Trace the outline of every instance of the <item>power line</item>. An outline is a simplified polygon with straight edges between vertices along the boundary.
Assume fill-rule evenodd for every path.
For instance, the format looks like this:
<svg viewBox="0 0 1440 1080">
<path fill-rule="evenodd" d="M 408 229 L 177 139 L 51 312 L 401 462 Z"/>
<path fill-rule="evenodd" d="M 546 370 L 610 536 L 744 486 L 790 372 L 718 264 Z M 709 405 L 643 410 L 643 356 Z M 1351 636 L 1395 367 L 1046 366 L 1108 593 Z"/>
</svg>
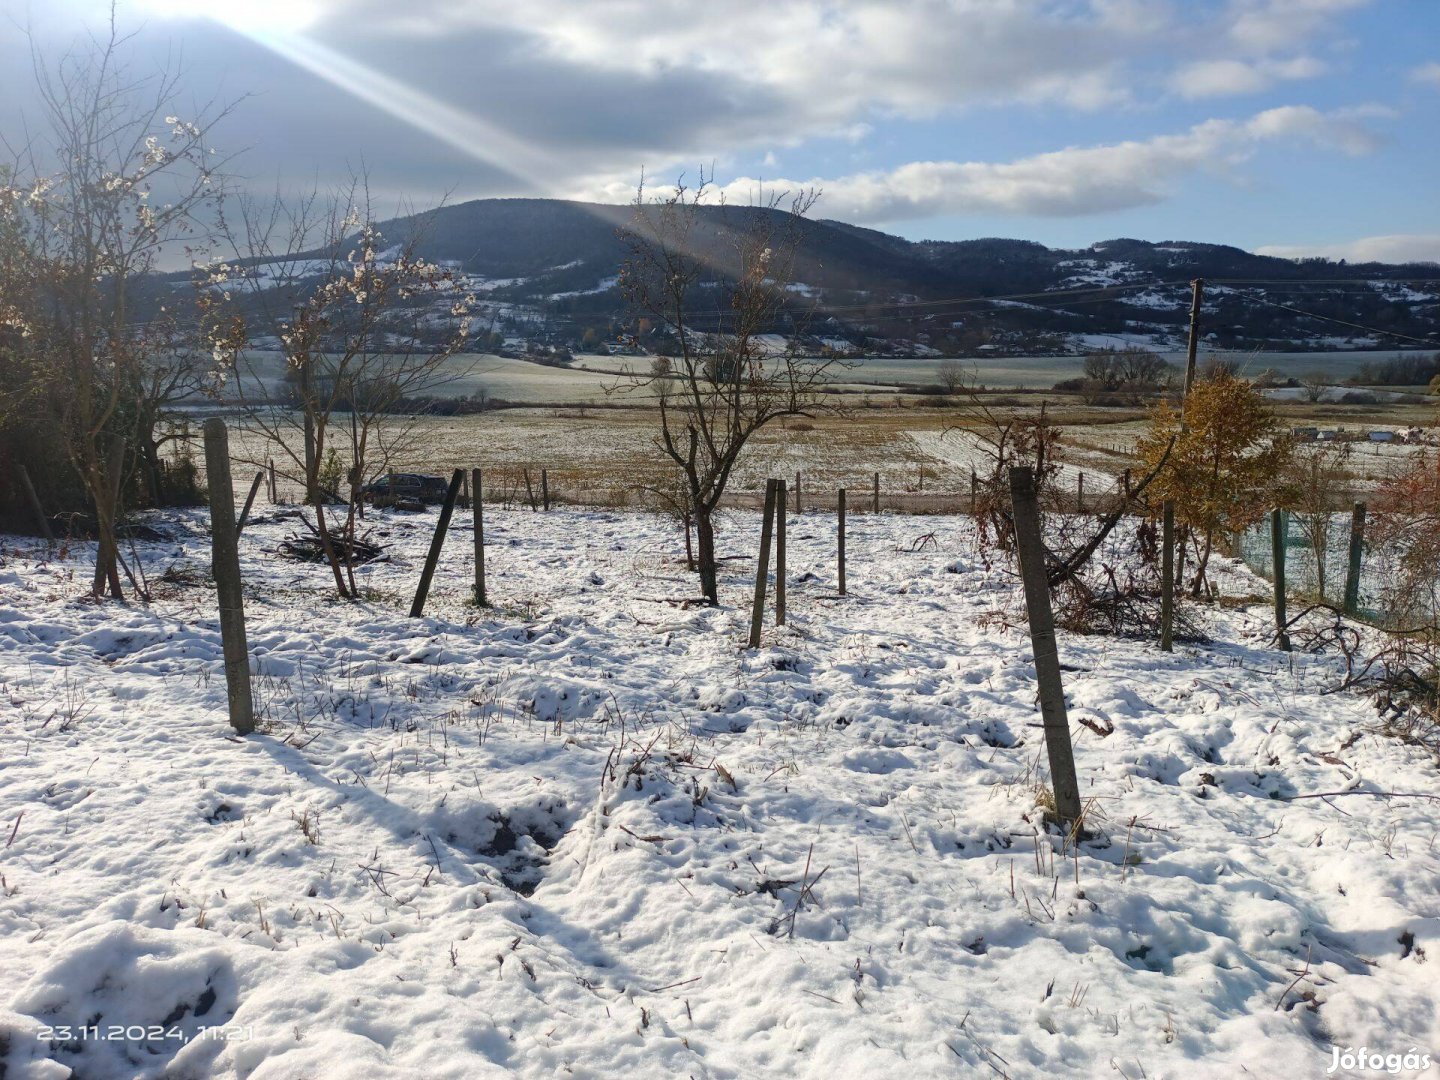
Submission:
<svg viewBox="0 0 1440 1080">
<path fill-rule="evenodd" d="M 971 296 L 919 301 L 894 301 L 886 303 L 841 305 L 816 305 L 815 312 L 825 314 L 850 313 L 866 313 L 878 318 L 900 316 L 885 316 L 884 312 L 891 309 L 914 309 L 938 307 L 957 304 L 992 303 L 1003 301 L 1021 301 L 1040 298 L 1060 298 L 1081 297 L 1101 293 L 1154 288 L 1188 283 L 1178 280 L 1141 282 L 1111 285 L 1079 287 L 1063 290 L 1053 290 L 993 296 Z M 732 314 L 730 309 L 687 311 L 687 317 Z"/>
<path fill-rule="evenodd" d="M 1413 342 L 1432 347 L 1440 343 L 1433 339 L 1420 338 L 1393 331 L 1389 331 L 1301 309 L 1257 296 L 1254 301 L 1265 305 L 1289 311 L 1304 316 L 1345 326 L 1351 328 Z"/>
<path fill-rule="evenodd" d="M 990 304 L 1036 300 L 1059 300 L 1065 303 L 1053 306 L 1038 304 L 1031 305 L 1061 312 L 1067 307 L 1118 299 L 1120 294 L 1128 291 L 1171 288 L 1190 284 L 1184 279 L 1167 279 L 1150 281 L 987 296 L 976 296 L 869 304 L 829 305 L 817 304 L 812 313 L 820 315 L 863 314 L 872 318 L 894 320 L 947 313 L 938 309 L 953 305 Z M 1207 278 L 1207 282 L 1219 285 L 1244 285 L 1309 289 L 1343 285 L 1372 287 L 1376 284 L 1417 285 L 1440 285 L 1440 278 L 1372 279 L 1241 279 Z M 689 311 L 687 317 L 722 317 L 733 313 L 729 309 L 717 309 Z M 916 312 L 910 316 L 899 312 Z"/>
</svg>

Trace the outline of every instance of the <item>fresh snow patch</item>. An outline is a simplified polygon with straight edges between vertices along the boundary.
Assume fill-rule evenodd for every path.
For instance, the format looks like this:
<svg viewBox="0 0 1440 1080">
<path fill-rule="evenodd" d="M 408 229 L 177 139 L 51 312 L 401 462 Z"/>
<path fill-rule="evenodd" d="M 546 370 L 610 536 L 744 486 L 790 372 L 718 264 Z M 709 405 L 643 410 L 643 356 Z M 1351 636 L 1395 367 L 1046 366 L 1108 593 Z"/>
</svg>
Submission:
<svg viewBox="0 0 1440 1080">
<path fill-rule="evenodd" d="M 53 558 L 35 541 L 5 537 L 0 555 L 0 1068 L 9 1077 L 732 1077 L 1323 1076 L 1335 1045 L 1399 1052 L 1440 1047 L 1435 964 L 1440 935 L 1433 805 L 1372 797 L 1290 800 L 1317 792 L 1435 791 L 1435 762 L 1377 733 L 1367 701 L 1335 692 L 1336 659 L 1272 652 L 1265 604 L 1198 611 L 1214 643 L 1161 655 L 1150 642 L 1060 636 L 1079 772 L 1096 835 L 1074 851 L 1042 822 L 1043 751 L 1028 634 L 1013 573 L 980 557 L 968 519 L 856 514 L 849 521 L 849 598 L 835 596 L 833 517 L 792 515 L 789 528 L 789 624 L 745 651 L 758 515 L 731 511 L 722 520 L 721 608 L 680 607 L 696 590 L 673 526 L 642 513 L 570 510 L 542 514 L 486 508 L 491 610 L 468 606 L 470 514 L 458 511 L 424 619 L 404 618 L 435 515 L 366 515 L 389 559 L 356 570 L 366 601 L 332 600 L 324 567 L 284 561 L 274 549 L 295 522 L 263 507 L 240 541 L 260 734 L 230 736 L 204 514 L 176 513 L 151 521 L 174 539 L 140 546 L 154 602 L 96 605 L 82 600 L 92 545 Z M 1218 576 L 1232 596 L 1264 595 L 1266 585 L 1228 562 Z M 132 1040 L 75 1036 L 91 1028 L 148 1029 Z"/>
</svg>

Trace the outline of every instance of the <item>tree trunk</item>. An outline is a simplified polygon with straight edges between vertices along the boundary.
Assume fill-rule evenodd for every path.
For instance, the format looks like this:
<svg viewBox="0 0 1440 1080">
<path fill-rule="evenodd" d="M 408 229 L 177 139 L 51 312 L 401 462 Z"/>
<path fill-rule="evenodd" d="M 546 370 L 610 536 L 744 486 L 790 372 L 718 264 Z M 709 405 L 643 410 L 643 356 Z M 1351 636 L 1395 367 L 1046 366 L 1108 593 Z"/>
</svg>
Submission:
<svg viewBox="0 0 1440 1080">
<path fill-rule="evenodd" d="M 1176 535 L 1176 545 L 1174 580 L 1178 588 L 1183 586 L 1186 558 L 1191 536 L 1191 531 L 1188 525 L 1177 526 Z"/>
<path fill-rule="evenodd" d="M 95 599 L 103 599 L 107 590 L 111 599 L 123 599 L 123 593 L 118 571 L 118 544 L 113 527 L 108 523 L 100 524 L 95 574 L 92 589 Z"/>
<path fill-rule="evenodd" d="M 683 519 L 687 567 L 693 573 L 696 569 L 696 565 L 692 539 L 692 515 L 686 514 Z"/>
<path fill-rule="evenodd" d="M 124 598 L 118 568 L 118 544 L 116 533 L 124 449 L 123 439 L 117 435 L 109 439 L 109 456 L 103 463 L 97 460 L 87 474 L 91 477 L 92 496 L 96 519 L 98 539 L 95 573 L 92 588 L 95 599 L 102 599 L 108 586 L 109 595 L 115 599 Z"/>
<path fill-rule="evenodd" d="M 140 443 L 148 484 L 153 505 L 158 509 L 167 506 L 167 491 L 157 447 L 151 434 L 142 431 Z"/>
<path fill-rule="evenodd" d="M 311 360 L 307 355 L 299 365 L 300 372 L 301 404 L 303 411 L 303 431 L 305 470 L 305 502 L 319 506 L 322 494 L 318 490 L 318 476 L 321 464 L 320 434 L 317 429 L 311 379 Z"/>
<path fill-rule="evenodd" d="M 1205 581 L 1208 561 L 1213 549 L 1213 530 L 1206 530 L 1203 547 L 1198 557 L 1196 573 L 1191 590 L 1191 596 L 1198 599 L 1202 595 L 1203 585 Z"/>
<path fill-rule="evenodd" d="M 710 509 L 697 506 L 695 513 L 695 521 L 698 553 L 697 564 L 701 585 L 701 591 L 707 603 L 714 607 L 718 605 L 717 567 L 714 542 L 714 533 Z"/>
</svg>

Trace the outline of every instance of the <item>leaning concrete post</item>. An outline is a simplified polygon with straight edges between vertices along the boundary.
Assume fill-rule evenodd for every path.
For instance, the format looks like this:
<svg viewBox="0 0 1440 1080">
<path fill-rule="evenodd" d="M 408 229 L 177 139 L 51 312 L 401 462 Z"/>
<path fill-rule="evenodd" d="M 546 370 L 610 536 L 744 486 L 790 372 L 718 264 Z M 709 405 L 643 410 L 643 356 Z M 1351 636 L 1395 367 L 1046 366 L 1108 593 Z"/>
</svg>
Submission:
<svg viewBox="0 0 1440 1080">
<path fill-rule="evenodd" d="M 1039 510 L 1032 469 L 1026 467 L 1012 467 L 1009 472 L 1017 547 L 1033 650 L 1042 720 L 1049 761 L 1057 819 L 1073 828 L 1080 819 L 1081 809 L 1050 598 Z"/>
<path fill-rule="evenodd" d="M 764 604 L 768 574 L 777 483 L 775 479 L 767 479 L 762 517 L 762 524 L 748 646 L 756 649 L 760 645 L 763 620 Z"/>
<path fill-rule="evenodd" d="M 28 471 L 24 464 L 18 464 L 17 471 L 22 488 L 30 505 L 33 516 L 42 535 L 49 545 L 53 545 L 55 541 L 54 535 Z"/>
<path fill-rule="evenodd" d="M 234 501 L 226 426 L 220 418 L 212 417 L 204 423 L 204 441 L 211 512 L 212 542 L 212 573 L 216 582 L 230 722 L 239 734 L 250 734 L 254 728 L 254 713 L 244 616 Z"/>
<path fill-rule="evenodd" d="M 459 492 L 463 473 L 463 469 L 455 469 L 452 475 L 440 513 L 410 612 L 410 618 L 420 618 L 427 598 Z"/>
<path fill-rule="evenodd" d="M 249 518 L 256 496 L 265 476 L 264 470 L 257 472 L 250 488 L 237 524 L 235 532 L 237 537 L 241 534 Z"/>
</svg>

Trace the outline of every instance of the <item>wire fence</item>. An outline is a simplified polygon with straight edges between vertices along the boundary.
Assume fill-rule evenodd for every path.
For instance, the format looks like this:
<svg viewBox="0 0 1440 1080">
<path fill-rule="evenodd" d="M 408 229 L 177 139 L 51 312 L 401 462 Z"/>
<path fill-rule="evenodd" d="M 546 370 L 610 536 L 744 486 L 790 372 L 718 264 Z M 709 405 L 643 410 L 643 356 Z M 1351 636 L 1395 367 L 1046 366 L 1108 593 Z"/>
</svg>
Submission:
<svg viewBox="0 0 1440 1080">
<path fill-rule="evenodd" d="M 1373 527 L 1360 529 L 1358 550 L 1352 567 L 1352 539 L 1356 534 L 1353 514 L 1298 515 L 1285 511 L 1274 511 L 1236 538 L 1235 554 L 1253 571 L 1273 583 L 1275 579 L 1272 528 L 1278 514 L 1284 549 L 1285 592 L 1288 600 L 1325 603 L 1349 610 L 1355 617 L 1382 627 L 1440 623 L 1440 582 L 1419 582 L 1404 568 L 1405 549 L 1398 544 L 1376 541 Z M 1353 589 L 1353 603 L 1348 600 Z"/>
</svg>

